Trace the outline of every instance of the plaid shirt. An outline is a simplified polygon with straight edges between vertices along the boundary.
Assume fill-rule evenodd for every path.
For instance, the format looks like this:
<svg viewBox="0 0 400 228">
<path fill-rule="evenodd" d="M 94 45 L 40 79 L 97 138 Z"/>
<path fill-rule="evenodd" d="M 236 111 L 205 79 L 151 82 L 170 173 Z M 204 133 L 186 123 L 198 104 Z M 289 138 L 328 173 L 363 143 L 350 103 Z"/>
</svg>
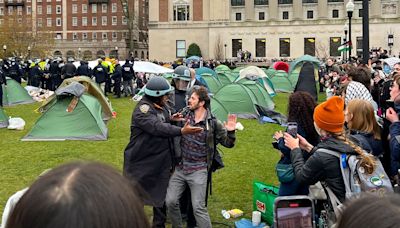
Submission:
<svg viewBox="0 0 400 228">
<path fill-rule="evenodd" d="M 194 134 L 183 135 L 181 139 L 182 160 L 178 167 L 186 174 L 192 173 L 199 170 L 207 169 L 207 147 L 206 140 L 207 136 L 206 123 L 206 118 L 195 124 L 195 119 L 194 112 L 190 112 L 186 117 L 189 121 L 190 126 L 201 127 L 204 129 L 202 132 Z"/>
</svg>

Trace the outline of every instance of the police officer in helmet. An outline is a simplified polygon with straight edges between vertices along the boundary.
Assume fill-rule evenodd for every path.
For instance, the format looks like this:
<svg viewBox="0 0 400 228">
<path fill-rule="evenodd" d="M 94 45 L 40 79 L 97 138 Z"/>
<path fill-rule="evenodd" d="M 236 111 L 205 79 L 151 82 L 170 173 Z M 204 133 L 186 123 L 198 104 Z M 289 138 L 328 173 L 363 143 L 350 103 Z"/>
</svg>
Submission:
<svg viewBox="0 0 400 228">
<path fill-rule="evenodd" d="M 194 134 L 202 131 L 202 128 L 190 126 L 187 122 L 184 127 L 172 126 L 170 121 L 181 121 L 183 116 L 179 113 L 171 116 L 166 106 L 169 94 L 173 91 L 173 88 L 165 78 L 156 76 L 149 80 L 144 90 L 145 95 L 135 108 L 132 115 L 130 142 L 128 144 L 124 152 L 124 175 L 129 179 L 133 179 L 137 181 L 146 193 L 142 198 L 145 205 L 153 206 L 153 227 L 165 227 L 166 214 L 165 199 L 171 170 L 173 163 L 173 137 L 185 134 Z"/>
</svg>

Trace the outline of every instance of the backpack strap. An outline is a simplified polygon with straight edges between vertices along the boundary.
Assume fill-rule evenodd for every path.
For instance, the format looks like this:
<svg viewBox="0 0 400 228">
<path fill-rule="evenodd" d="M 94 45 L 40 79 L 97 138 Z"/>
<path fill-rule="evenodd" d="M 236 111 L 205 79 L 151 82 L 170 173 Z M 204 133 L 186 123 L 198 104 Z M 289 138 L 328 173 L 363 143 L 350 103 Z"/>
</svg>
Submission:
<svg viewBox="0 0 400 228">
<path fill-rule="evenodd" d="M 205 200 L 205 205 L 207 208 L 208 200 L 208 196 L 209 194 L 212 195 L 212 170 L 208 170 L 207 175 L 206 193 Z M 216 133 L 215 127 L 216 125 L 215 121 L 217 120 L 215 118 L 212 114 L 211 117 L 211 125 L 213 132 L 213 148 L 214 152 L 213 153 L 213 157 L 211 158 L 211 162 L 213 162 L 216 152 L 217 148 L 216 137 L 215 133 Z"/>
</svg>

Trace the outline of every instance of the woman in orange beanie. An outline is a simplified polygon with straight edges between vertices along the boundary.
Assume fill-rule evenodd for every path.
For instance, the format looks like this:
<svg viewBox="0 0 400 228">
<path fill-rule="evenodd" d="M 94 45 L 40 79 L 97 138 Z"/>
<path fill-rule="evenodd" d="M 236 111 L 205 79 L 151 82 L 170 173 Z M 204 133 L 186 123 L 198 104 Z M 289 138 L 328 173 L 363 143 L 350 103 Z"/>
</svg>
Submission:
<svg viewBox="0 0 400 228">
<path fill-rule="evenodd" d="M 358 154 L 362 156 L 364 161 L 362 164 L 368 173 L 372 173 L 375 165 L 372 157 L 364 153 L 362 149 L 348 138 L 344 131 L 344 124 L 345 120 L 344 113 L 344 100 L 338 96 L 334 96 L 316 107 L 313 115 L 315 129 L 321 137 L 321 141 L 317 146 L 313 147 L 309 142 L 299 135 L 295 139 L 289 134 L 285 133 L 284 137 L 286 146 L 291 149 L 291 159 L 294 169 L 296 180 L 301 183 L 312 185 L 320 181 L 324 181 L 340 201 L 344 203 L 345 197 L 345 188 L 341 171 L 339 159 L 336 156 L 318 151 L 321 148 L 336 152 L 342 154 Z M 307 161 L 304 161 L 301 149 L 308 151 L 312 154 Z"/>
</svg>

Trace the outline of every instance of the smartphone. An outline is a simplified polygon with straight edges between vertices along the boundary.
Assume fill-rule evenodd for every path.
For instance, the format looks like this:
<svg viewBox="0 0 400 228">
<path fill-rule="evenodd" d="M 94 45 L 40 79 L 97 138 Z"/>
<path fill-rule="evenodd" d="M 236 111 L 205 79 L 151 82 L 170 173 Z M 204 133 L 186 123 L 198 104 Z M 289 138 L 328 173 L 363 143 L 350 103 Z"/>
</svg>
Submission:
<svg viewBox="0 0 400 228">
<path fill-rule="evenodd" d="M 297 122 L 288 122 L 287 129 L 287 133 L 288 133 L 294 137 L 295 138 L 297 138 Z"/>
<path fill-rule="evenodd" d="M 278 141 L 273 141 L 272 144 L 273 148 L 277 149 L 278 150 L 279 150 L 278 143 Z"/>
<path fill-rule="evenodd" d="M 394 109 L 394 101 L 392 100 L 387 100 L 385 101 L 387 109 L 390 108 L 390 107 Z"/>
<path fill-rule="evenodd" d="M 314 219 L 315 215 L 313 201 L 307 196 L 285 196 L 281 197 L 276 197 L 274 205 L 275 205 L 274 210 L 274 228 L 314 228 L 315 224 Z"/>
</svg>

